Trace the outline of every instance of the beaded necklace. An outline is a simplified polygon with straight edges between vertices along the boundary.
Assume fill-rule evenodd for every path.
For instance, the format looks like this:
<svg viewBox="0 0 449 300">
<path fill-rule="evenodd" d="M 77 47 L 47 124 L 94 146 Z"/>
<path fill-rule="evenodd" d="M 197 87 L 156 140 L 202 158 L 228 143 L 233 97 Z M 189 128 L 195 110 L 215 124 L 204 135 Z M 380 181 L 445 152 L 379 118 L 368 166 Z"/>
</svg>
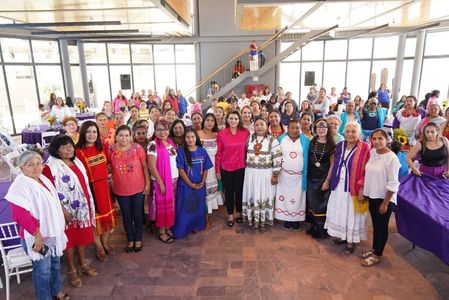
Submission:
<svg viewBox="0 0 449 300">
<path fill-rule="evenodd" d="M 313 152 L 313 154 L 315 162 L 315 165 L 318 169 L 321 165 L 321 160 L 322 160 L 326 149 L 327 141 L 325 142 L 319 159 L 317 158 L 317 154 L 318 142 L 319 144 L 318 139 L 315 142 L 315 148 Z"/>
</svg>

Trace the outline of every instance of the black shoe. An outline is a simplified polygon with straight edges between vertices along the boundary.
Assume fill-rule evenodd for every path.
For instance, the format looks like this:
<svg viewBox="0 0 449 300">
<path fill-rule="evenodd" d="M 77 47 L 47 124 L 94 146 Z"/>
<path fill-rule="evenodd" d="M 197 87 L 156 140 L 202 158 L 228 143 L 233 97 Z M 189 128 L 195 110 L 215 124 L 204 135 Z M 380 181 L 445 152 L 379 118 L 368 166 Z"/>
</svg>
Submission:
<svg viewBox="0 0 449 300">
<path fill-rule="evenodd" d="M 135 248 L 133 243 L 132 246 L 130 246 L 128 245 L 125 249 L 126 253 L 130 253 L 134 251 Z"/>
<path fill-rule="evenodd" d="M 238 223 L 242 223 L 243 221 L 242 217 L 238 217 L 237 219 L 236 217 L 236 222 Z"/>
<path fill-rule="evenodd" d="M 228 227 L 233 227 L 234 223 L 233 221 L 229 221 L 228 219 L 227 224 Z"/>
<path fill-rule="evenodd" d="M 143 247 L 143 245 L 144 244 L 140 243 L 140 246 L 135 246 L 134 248 L 134 252 L 137 253 L 141 252 Z"/>
<path fill-rule="evenodd" d="M 315 227 L 310 227 L 306 232 L 306 234 L 314 236 L 316 233 L 315 229 L 313 228 Z"/>
</svg>

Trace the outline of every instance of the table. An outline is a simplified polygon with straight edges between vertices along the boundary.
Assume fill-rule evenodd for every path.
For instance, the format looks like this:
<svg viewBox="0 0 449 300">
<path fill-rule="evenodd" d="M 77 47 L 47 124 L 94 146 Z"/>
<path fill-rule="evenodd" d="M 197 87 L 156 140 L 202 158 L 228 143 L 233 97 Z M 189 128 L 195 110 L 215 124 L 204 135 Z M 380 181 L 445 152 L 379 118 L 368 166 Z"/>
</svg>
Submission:
<svg viewBox="0 0 449 300">
<path fill-rule="evenodd" d="M 7 201 L 4 198 L 12 182 L 0 182 L 0 224 L 10 222 L 12 221 L 12 214 L 9 206 Z"/>
<path fill-rule="evenodd" d="M 397 197 L 397 206 L 395 212 L 397 228 L 399 233 L 405 238 L 414 244 L 433 253 L 448 265 L 449 262 L 449 180 L 441 179 L 435 177 L 424 175 L 418 177 L 411 174 L 400 178 L 401 183 Z"/>
<path fill-rule="evenodd" d="M 81 121 L 82 120 L 95 120 L 95 113 L 93 112 L 87 112 L 85 113 L 78 113 L 76 114 L 76 118 Z"/>
<path fill-rule="evenodd" d="M 50 126 L 46 124 L 42 124 L 42 125 L 30 127 L 31 128 L 26 128 L 22 130 L 22 143 L 31 144 L 42 143 L 42 134 L 50 129 Z"/>
</svg>

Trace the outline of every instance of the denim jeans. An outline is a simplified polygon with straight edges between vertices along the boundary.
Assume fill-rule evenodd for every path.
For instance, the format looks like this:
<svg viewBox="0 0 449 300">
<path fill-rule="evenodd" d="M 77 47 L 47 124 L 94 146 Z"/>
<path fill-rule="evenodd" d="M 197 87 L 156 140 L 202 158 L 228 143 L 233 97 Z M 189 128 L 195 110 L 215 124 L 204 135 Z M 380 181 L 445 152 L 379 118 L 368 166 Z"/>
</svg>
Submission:
<svg viewBox="0 0 449 300">
<path fill-rule="evenodd" d="M 138 193 L 133 195 L 127 196 L 121 196 L 117 195 L 117 199 L 122 213 L 123 223 L 128 242 L 142 241 L 143 231 L 143 220 L 144 198 L 144 193 Z"/>
<path fill-rule="evenodd" d="M 41 300 L 47 300 L 52 299 L 52 295 L 58 295 L 61 291 L 60 264 L 60 257 L 53 257 L 48 254 L 42 260 L 32 261 L 33 270 L 32 274 L 32 278 L 35 291 L 36 299 Z M 24 240 L 21 240 L 22 245 L 26 253 L 27 253 L 26 245 Z"/>
</svg>

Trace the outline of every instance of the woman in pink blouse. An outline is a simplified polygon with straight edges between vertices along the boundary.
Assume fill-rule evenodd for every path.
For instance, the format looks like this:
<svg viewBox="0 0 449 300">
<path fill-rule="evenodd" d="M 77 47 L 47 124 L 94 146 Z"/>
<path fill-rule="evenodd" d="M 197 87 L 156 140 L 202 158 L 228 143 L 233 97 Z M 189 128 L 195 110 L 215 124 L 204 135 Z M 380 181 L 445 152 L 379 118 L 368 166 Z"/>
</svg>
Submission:
<svg viewBox="0 0 449 300">
<path fill-rule="evenodd" d="M 142 249 L 143 223 L 144 199 L 149 194 L 150 188 L 150 183 L 145 151 L 139 144 L 132 142 L 132 137 L 131 130 L 127 125 L 122 125 L 116 129 L 116 143 L 108 151 L 108 158 L 111 164 L 112 172 L 112 188 L 114 193 L 117 197 L 122 213 L 123 223 L 128 242 L 128 244 L 125 250 L 129 253 L 134 251 L 139 253 Z"/>
<path fill-rule="evenodd" d="M 242 198 L 244 175 L 246 165 L 245 161 L 246 157 L 246 142 L 250 133 L 248 129 L 244 128 L 241 116 L 238 111 L 230 111 L 226 118 L 226 128 L 220 131 L 217 136 L 218 150 L 215 159 L 215 166 L 218 179 L 222 180 L 225 191 L 228 220 L 227 225 L 231 228 L 234 224 L 234 202 L 236 209 L 236 219 L 237 223 L 242 223 Z"/>
<path fill-rule="evenodd" d="M 59 200 L 58 193 L 51 183 L 42 173 L 43 168 L 41 156 L 35 152 L 25 151 L 19 156 L 19 165 L 22 172 L 14 181 L 5 197 L 9 203 L 12 210 L 13 217 L 20 229 L 19 233 L 22 245 L 33 264 L 33 281 L 36 299 L 69 299 L 68 294 L 61 292 L 60 259 L 67 244 L 67 238 L 64 232 L 65 226 L 65 219 L 62 207 Z"/>
</svg>

